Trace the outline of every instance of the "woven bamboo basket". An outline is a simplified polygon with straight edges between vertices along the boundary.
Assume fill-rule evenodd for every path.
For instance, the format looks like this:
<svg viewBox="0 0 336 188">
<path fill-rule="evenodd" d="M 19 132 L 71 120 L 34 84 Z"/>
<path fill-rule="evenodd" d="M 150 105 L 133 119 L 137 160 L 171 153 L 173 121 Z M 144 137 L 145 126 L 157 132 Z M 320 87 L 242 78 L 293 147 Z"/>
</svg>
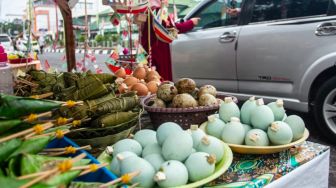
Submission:
<svg viewBox="0 0 336 188">
<path fill-rule="evenodd" d="M 98 128 L 84 128 L 72 130 L 71 133 L 67 134 L 67 137 L 71 138 L 73 140 L 80 145 L 91 145 L 92 147 L 99 148 L 105 148 L 108 146 L 113 144 L 122 139 L 124 139 L 128 137 L 134 130 L 139 123 L 140 118 L 143 112 L 139 112 L 139 116 L 135 117 L 129 121 L 115 126 L 110 127 Z"/>
<path fill-rule="evenodd" d="M 158 108 L 149 106 L 149 104 L 157 95 L 151 95 L 142 100 L 142 104 L 144 108 L 148 113 L 150 117 L 152 123 L 155 130 L 163 123 L 168 122 L 174 122 L 180 125 L 184 130 L 189 129 L 191 125 L 199 125 L 206 121 L 208 116 L 218 112 L 219 108 L 219 105 L 213 106 L 204 106 L 189 108 Z M 219 94 L 218 93 L 217 98 L 222 99 L 226 97 L 232 97 L 235 103 L 239 102 L 236 97 Z"/>
</svg>

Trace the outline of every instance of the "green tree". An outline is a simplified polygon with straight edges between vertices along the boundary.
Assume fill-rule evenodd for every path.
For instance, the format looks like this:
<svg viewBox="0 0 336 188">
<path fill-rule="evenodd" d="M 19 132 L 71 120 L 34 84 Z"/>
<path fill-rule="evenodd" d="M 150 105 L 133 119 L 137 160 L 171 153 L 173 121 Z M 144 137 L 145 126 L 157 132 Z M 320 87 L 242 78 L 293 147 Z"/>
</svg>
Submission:
<svg viewBox="0 0 336 188">
<path fill-rule="evenodd" d="M 104 38 L 102 35 L 98 34 L 99 35 L 96 35 L 95 39 L 98 44 L 101 44 L 103 42 Z"/>
<path fill-rule="evenodd" d="M 77 40 L 80 42 L 85 42 L 85 36 L 84 35 L 80 35 L 79 39 Z"/>
</svg>

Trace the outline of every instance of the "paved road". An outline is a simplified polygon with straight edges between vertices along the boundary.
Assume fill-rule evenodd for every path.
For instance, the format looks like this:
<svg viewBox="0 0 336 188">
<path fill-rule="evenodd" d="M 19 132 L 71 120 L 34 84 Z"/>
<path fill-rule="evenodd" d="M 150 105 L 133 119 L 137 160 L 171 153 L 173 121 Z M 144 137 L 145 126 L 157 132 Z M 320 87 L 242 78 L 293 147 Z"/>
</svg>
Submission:
<svg viewBox="0 0 336 188">
<path fill-rule="evenodd" d="M 65 65 L 63 65 L 67 63 L 65 62 L 67 61 L 63 60 L 65 53 L 46 53 L 40 54 L 39 57 L 42 63 L 42 67 L 44 67 L 44 63 L 47 59 L 51 67 L 56 68 L 57 68 L 58 71 L 66 71 L 67 69 Z M 108 57 L 108 55 L 98 54 L 100 55 L 95 55 L 96 59 L 96 63 L 93 63 L 89 62 L 89 66 L 93 71 L 94 69 L 93 65 L 98 65 L 99 68 L 103 70 L 103 72 L 110 72 L 104 63 L 104 62 Z M 84 55 L 85 54 L 76 54 L 76 61 L 79 62 L 83 59 Z"/>
<path fill-rule="evenodd" d="M 327 145 L 331 147 L 330 165 L 329 184 L 331 188 L 336 188 L 336 145 L 333 145 L 322 136 L 316 125 L 317 125 L 313 119 L 309 114 L 304 114 L 297 112 L 290 111 L 286 112 L 290 115 L 291 114 L 296 114 L 304 118 L 304 119 L 311 134 L 309 140 L 315 142 Z M 47 59 L 52 67 L 56 67 L 61 71 L 66 71 L 66 67 L 62 67 L 62 66 L 65 62 L 66 61 L 62 61 L 62 56 L 63 58 L 64 54 L 58 53 L 46 53 L 40 56 L 41 61 L 43 62 Z M 98 66 L 105 72 L 109 72 L 109 71 L 106 66 L 105 67 L 104 60 L 109 56 L 107 55 L 96 55 L 96 61 Z M 76 54 L 77 61 L 83 58 L 83 54 Z"/>
</svg>

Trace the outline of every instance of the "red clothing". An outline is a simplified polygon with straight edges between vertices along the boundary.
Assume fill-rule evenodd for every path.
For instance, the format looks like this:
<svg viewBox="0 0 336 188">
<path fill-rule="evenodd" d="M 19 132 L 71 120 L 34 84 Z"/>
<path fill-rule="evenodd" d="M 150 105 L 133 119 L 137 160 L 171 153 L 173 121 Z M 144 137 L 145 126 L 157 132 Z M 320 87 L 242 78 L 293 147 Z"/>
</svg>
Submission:
<svg viewBox="0 0 336 188">
<path fill-rule="evenodd" d="M 152 52 L 152 66 L 156 66 L 158 73 L 162 76 L 164 80 L 172 80 L 172 69 L 171 56 L 170 51 L 169 44 L 161 41 L 157 38 L 155 34 L 152 26 L 151 25 L 150 32 L 151 38 L 150 40 Z M 188 21 L 181 23 L 177 23 L 175 24 L 177 29 L 178 29 L 179 33 L 184 33 L 189 31 L 193 29 L 194 26 L 192 21 L 188 19 Z M 143 26 L 141 39 L 141 43 L 145 50 L 148 52 L 148 22 L 146 22 Z"/>
</svg>

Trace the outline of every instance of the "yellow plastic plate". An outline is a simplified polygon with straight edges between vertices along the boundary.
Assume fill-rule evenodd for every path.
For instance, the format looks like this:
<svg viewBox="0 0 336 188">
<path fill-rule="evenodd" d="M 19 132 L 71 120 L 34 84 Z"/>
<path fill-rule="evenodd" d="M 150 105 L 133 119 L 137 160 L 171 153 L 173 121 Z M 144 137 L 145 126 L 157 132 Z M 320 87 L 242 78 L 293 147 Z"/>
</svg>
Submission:
<svg viewBox="0 0 336 188">
<path fill-rule="evenodd" d="M 192 188 L 199 187 L 208 183 L 214 180 L 220 176 L 225 172 L 227 171 L 231 164 L 233 159 L 233 154 L 229 146 L 223 142 L 224 152 L 224 156 L 223 158 L 216 166 L 214 174 L 202 180 L 192 183 L 190 183 L 186 185 L 175 187 L 173 188 Z M 112 159 L 111 157 L 104 152 L 98 157 L 98 161 L 102 163 L 110 163 Z"/>
<path fill-rule="evenodd" d="M 296 145 L 300 145 L 301 144 L 308 139 L 309 135 L 309 131 L 306 128 L 304 134 L 302 138 L 296 141 L 289 144 L 284 145 L 272 146 L 252 146 L 242 145 L 232 144 L 228 144 L 232 151 L 236 153 L 245 154 L 269 154 L 278 153 L 282 151 L 286 150 Z M 200 130 L 201 129 L 205 132 L 207 124 L 206 125 L 206 122 L 200 126 Z"/>
</svg>

